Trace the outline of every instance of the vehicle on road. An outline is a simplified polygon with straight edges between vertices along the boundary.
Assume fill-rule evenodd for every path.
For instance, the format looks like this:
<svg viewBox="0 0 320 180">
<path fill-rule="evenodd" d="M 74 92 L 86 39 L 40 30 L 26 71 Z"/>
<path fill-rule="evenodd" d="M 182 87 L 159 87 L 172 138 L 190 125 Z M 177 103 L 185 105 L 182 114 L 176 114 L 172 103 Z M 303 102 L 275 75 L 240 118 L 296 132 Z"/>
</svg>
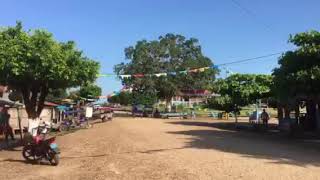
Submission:
<svg viewBox="0 0 320 180">
<path fill-rule="evenodd" d="M 113 108 L 109 107 L 101 107 L 99 108 L 98 109 L 98 110 L 100 117 L 102 121 L 102 122 L 111 121 L 112 121 L 113 115 L 114 111 L 113 113 Z"/>
<path fill-rule="evenodd" d="M 92 124 L 90 124 L 88 118 L 86 118 L 83 112 L 83 110 L 79 111 L 67 111 L 65 112 L 66 118 L 60 123 L 59 128 L 60 131 L 69 131 L 70 129 L 81 128 L 88 128 L 92 127 Z M 76 113 L 80 113 L 80 115 L 79 116 L 75 116 Z"/>
<path fill-rule="evenodd" d="M 141 104 L 137 104 L 139 105 L 133 105 L 132 112 L 132 116 L 135 117 L 150 117 L 152 116 L 154 111 L 153 112 L 153 108 L 154 107 Z"/>
<path fill-rule="evenodd" d="M 34 161 L 38 163 L 39 163 L 44 159 L 50 162 L 51 165 L 57 166 L 59 163 L 60 159 L 59 157 L 60 151 L 56 142 L 55 141 L 56 137 L 46 138 L 50 128 L 47 124 L 43 124 L 34 129 L 37 133 L 36 136 L 31 137 L 31 139 L 25 143 L 25 144 L 23 148 L 22 154 L 25 160 L 30 161 Z"/>
</svg>

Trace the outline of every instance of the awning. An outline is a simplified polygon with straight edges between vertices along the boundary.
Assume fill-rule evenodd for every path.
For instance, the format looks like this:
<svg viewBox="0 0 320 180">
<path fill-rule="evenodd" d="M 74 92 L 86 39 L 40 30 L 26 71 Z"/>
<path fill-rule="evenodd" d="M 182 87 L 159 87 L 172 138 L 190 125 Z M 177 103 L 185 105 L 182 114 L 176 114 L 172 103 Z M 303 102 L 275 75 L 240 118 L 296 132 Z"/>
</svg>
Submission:
<svg viewBox="0 0 320 180">
<path fill-rule="evenodd" d="M 74 103 L 72 99 L 63 99 L 62 102 L 69 103 Z"/>
<path fill-rule="evenodd" d="M 44 102 L 45 107 L 46 106 L 49 106 L 56 107 L 60 105 L 50 102 L 46 102 L 48 101 Z"/>
<path fill-rule="evenodd" d="M 61 105 L 58 105 L 60 106 L 55 107 L 61 111 L 66 111 L 70 109 L 69 107 Z"/>
<path fill-rule="evenodd" d="M 67 115 L 75 113 L 78 113 L 85 112 L 85 110 L 73 110 L 69 111 L 65 111 L 64 113 Z"/>
</svg>

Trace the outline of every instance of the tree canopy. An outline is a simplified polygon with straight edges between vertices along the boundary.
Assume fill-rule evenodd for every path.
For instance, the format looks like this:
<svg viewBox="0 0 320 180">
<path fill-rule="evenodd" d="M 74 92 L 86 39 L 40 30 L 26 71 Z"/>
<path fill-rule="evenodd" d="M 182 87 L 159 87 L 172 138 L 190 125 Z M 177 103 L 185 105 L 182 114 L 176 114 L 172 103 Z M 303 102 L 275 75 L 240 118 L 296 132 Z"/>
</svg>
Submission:
<svg viewBox="0 0 320 180">
<path fill-rule="evenodd" d="M 22 25 L 19 21 L 15 27 L 8 27 L 0 30 L 0 84 L 8 85 L 12 88 L 17 90 L 22 93 L 23 98 L 29 118 L 33 119 L 39 116 L 43 108 L 44 102 L 45 99 L 51 89 L 65 89 L 70 87 L 74 87 L 94 82 L 99 69 L 99 64 L 85 56 L 82 51 L 76 49 L 75 43 L 73 41 L 63 42 L 59 42 L 54 39 L 52 34 L 44 30 L 37 29 L 32 31 L 24 31 Z"/>
<path fill-rule="evenodd" d="M 111 103 L 115 103 L 123 105 L 128 105 L 132 104 L 132 101 L 133 97 L 131 92 L 121 92 L 118 94 L 108 98 L 108 102 Z"/>
<path fill-rule="evenodd" d="M 274 77 L 274 91 L 279 99 L 283 100 L 282 101 L 290 99 L 290 97 L 303 96 L 318 96 L 320 91 L 320 85 L 319 87 L 320 79 L 320 33 L 316 31 L 309 31 L 311 32 L 300 33 L 290 37 L 289 42 L 290 42 L 297 46 L 297 49 L 292 51 L 288 51 L 280 57 L 279 62 L 280 67 L 275 69 L 273 73 Z"/>
<path fill-rule="evenodd" d="M 194 38 L 186 39 L 184 36 L 171 34 L 167 34 L 164 36 L 160 36 L 158 40 L 148 41 L 144 40 L 138 41 L 136 45 L 126 48 L 125 51 L 126 59 L 131 62 L 126 63 L 122 63 L 115 66 L 115 71 L 118 75 L 125 74 L 139 74 L 150 75 L 142 77 L 122 79 L 123 84 L 133 89 L 133 97 L 136 104 L 139 100 L 147 101 L 151 104 L 155 102 L 157 98 L 169 101 L 176 94 L 178 90 L 185 89 L 202 89 L 207 88 L 208 85 L 214 81 L 217 71 L 214 69 L 209 69 L 203 72 L 199 72 L 190 74 L 180 73 L 179 72 L 191 69 L 206 67 L 211 67 L 213 64 L 209 58 L 203 55 L 199 41 Z M 152 75 L 158 73 L 167 73 L 167 76 L 155 77 Z M 148 96 L 148 100 L 144 99 Z"/>
<path fill-rule="evenodd" d="M 57 102 L 68 97 L 68 94 L 66 89 L 61 89 L 62 88 L 58 89 L 50 89 L 46 98 L 47 101 L 51 101 L 56 102 L 57 100 Z"/>
<path fill-rule="evenodd" d="M 213 91 L 221 95 L 218 97 L 214 97 L 208 101 L 209 106 L 216 109 L 225 111 L 227 112 L 238 111 L 240 106 L 244 106 L 255 102 L 257 99 L 266 98 L 270 96 L 270 87 L 272 84 L 272 75 L 248 74 L 234 74 L 224 79 L 220 79 L 215 82 L 213 87 L 214 87 Z"/>
<path fill-rule="evenodd" d="M 88 85 L 81 86 L 80 91 L 79 89 L 79 93 L 80 97 L 85 98 L 98 98 L 96 97 L 101 96 L 102 91 L 101 87 L 98 86 L 94 84 L 86 84 Z"/>
<path fill-rule="evenodd" d="M 294 109 L 296 110 L 296 117 L 299 118 L 299 106 L 301 105 L 301 101 L 305 101 L 307 112 L 306 120 L 304 123 L 306 129 L 312 129 L 316 128 L 316 105 L 320 103 L 320 54 L 320 32 L 314 31 L 310 31 L 290 36 L 289 42 L 294 44 L 297 48 L 294 50 L 288 51 L 281 56 L 278 61 L 279 67 L 274 69 L 273 73 L 274 77 L 274 81 L 273 92 L 277 99 L 280 106 L 285 109 L 285 118 L 289 118 L 290 111 Z M 279 117 L 280 120 L 283 117 Z"/>
</svg>

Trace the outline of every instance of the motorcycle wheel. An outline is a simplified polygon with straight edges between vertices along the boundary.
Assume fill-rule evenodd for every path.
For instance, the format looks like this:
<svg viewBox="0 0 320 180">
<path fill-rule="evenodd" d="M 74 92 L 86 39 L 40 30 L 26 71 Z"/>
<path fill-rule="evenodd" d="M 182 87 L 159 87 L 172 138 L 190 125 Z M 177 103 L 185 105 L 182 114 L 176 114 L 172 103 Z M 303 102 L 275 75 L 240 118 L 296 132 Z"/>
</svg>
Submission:
<svg viewBox="0 0 320 180">
<path fill-rule="evenodd" d="M 25 160 L 30 161 L 31 161 L 35 160 L 35 156 L 33 155 L 32 148 L 30 145 L 25 146 L 23 147 L 22 156 L 23 156 Z"/>
<path fill-rule="evenodd" d="M 54 153 L 51 155 L 51 159 L 49 160 L 51 165 L 56 166 L 59 164 L 60 160 L 59 154 Z"/>
</svg>

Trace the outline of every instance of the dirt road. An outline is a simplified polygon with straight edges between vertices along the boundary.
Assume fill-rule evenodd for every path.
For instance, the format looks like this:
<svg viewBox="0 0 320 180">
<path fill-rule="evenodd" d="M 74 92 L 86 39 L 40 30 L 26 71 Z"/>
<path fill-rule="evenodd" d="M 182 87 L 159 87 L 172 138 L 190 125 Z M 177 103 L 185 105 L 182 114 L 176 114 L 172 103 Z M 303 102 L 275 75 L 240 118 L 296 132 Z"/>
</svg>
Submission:
<svg viewBox="0 0 320 180">
<path fill-rule="evenodd" d="M 320 161 L 319 150 L 315 148 L 302 146 L 289 140 L 274 138 L 255 133 L 225 130 L 219 121 L 199 120 L 163 120 L 135 118 L 117 118 L 113 121 L 99 124 L 95 124 L 93 128 L 58 137 L 58 142 L 62 150 L 61 163 L 57 168 L 45 165 L 38 165 L 26 164 L 22 158 L 19 149 L 15 151 L 0 151 L 0 179 L 42 179 L 68 179 L 72 180 L 81 179 L 177 179 L 183 180 L 188 179 L 256 179 L 320 179 Z"/>
</svg>

